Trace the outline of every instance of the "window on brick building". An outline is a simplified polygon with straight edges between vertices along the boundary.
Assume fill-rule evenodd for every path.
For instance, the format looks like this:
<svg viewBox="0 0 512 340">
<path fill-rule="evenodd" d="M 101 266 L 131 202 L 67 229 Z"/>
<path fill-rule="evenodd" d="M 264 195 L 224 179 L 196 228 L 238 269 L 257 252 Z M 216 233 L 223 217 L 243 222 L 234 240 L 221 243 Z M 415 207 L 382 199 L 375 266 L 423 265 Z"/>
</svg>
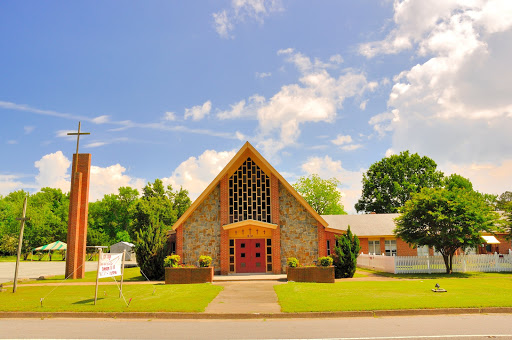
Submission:
<svg viewBox="0 0 512 340">
<path fill-rule="evenodd" d="M 248 158 L 237 170 L 230 178 L 228 184 L 229 190 L 228 194 L 229 198 L 229 223 L 233 223 L 250 219 L 264 222 L 271 223 L 271 206 L 270 183 L 270 179 L 258 166 L 251 158 Z"/>
<path fill-rule="evenodd" d="M 425 245 L 423 246 L 418 246 L 417 249 L 417 255 L 420 256 L 428 256 L 429 254 L 429 247 Z"/>
<path fill-rule="evenodd" d="M 385 255 L 388 256 L 396 256 L 397 252 L 397 247 L 396 240 L 385 240 Z"/>
<path fill-rule="evenodd" d="M 327 240 L 327 256 L 330 256 L 331 254 L 330 244 L 330 240 Z"/>
<path fill-rule="evenodd" d="M 369 247 L 369 253 L 372 254 L 379 255 L 381 254 L 380 245 L 380 241 L 378 240 L 370 240 L 368 241 Z"/>
</svg>

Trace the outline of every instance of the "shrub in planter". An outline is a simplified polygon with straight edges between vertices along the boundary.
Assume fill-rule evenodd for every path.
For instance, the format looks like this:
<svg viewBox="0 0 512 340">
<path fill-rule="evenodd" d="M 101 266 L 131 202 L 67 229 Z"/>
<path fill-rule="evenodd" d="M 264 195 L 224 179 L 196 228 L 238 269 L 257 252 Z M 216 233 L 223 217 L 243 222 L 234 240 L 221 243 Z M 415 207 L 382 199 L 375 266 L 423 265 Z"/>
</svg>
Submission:
<svg viewBox="0 0 512 340">
<path fill-rule="evenodd" d="M 318 262 L 317 262 L 319 266 L 325 267 L 332 266 L 333 264 L 333 258 L 329 256 L 325 256 L 327 257 L 322 257 L 318 258 Z"/>
<path fill-rule="evenodd" d="M 210 267 L 212 262 L 212 258 L 209 256 L 201 255 L 198 260 L 200 268 L 201 267 Z"/>
<path fill-rule="evenodd" d="M 297 258 L 291 257 L 287 259 L 287 263 L 288 267 L 295 268 L 299 266 L 299 262 Z"/>
<path fill-rule="evenodd" d="M 167 256 L 164 260 L 164 267 L 168 267 L 175 268 L 179 267 L 180 261 L 181 261 L 181 257 L 178 255 L 169 255 L 171 256 Z"/>
</svg>

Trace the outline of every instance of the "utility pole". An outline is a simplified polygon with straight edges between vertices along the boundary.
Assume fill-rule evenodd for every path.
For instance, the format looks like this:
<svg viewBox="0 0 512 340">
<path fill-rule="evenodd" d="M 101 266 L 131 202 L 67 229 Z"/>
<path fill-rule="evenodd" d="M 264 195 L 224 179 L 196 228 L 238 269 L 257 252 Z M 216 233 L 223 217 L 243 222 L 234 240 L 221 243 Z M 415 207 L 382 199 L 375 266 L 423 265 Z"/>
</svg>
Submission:
<svg viewBox="0 0 512 340">
<path fill-rule="evenodd" d="M 17 283 L 19 267 L 20 259 L 21 254 L 23 237 L 25 221 L 31 219 L 26 217 L 27 197 L 25 197 L 23 205 L 23 210 L 22 217 L 16 219 L 21 221 L 20 233 L 19 238 L 17 254 L 17 259 L 16 263 L 14 280 L 13 289 L 13 293 L 15 293 L 17 288 Z"/>
</svg>

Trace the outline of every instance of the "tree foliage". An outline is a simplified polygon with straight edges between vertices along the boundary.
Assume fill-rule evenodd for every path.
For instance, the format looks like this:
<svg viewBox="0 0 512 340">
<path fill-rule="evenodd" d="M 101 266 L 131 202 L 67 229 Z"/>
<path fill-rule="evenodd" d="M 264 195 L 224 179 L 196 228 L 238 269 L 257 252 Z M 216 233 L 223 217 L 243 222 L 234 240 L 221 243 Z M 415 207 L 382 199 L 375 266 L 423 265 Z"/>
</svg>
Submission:
<svg viewBox="0 0 512 340">
<path fill-rule="evenodd" d="M 497 210 L 505 211 L 509 209 L 512 204 L 512 191 L 505 191 L 505 192 L 498 196 L 496 202 Z"/>
<path fill-rule="evenodd" d="M 335 249 L 333 260 L 335 268 L 335 278 L 350 278 L 354 276 L 356 270 L 357 262 L 357 258 L 361 249 L 359 240 L 357 236 L 352 234 L 349 225 L 346 234 L 341 235 L 337 237 L 338 245 Z"/>
<path fill-rule="evenodd" d="M 147 225 L 139 230 L 135 231 L 135 251 L 137 260 L 142 274 L 151 280 L 161 280 L 164 276 L 165 272 L 164 265 L 164 260 L 168 253 L 167 244 L 167 237 L 164 230 L 157 221 L 153 220 Z"/>
<path fill-rule="evenodd" d="M 362 184 L 363 184 L 362 194 L 355 207 L 358 212 L 374 213 L 395 213 L 411 198 L 411 194 L 419 192 L 424 187 L 428 188 L 439 187 L 442 185 L 443 173 L 436 170 L 437 164 L 431 159 L 425 156 L 421 157 L 416 153 L 411 155 L 408 150 L 396 155 L 392 155 L 381 160 L 371 165 L 369 169 L 363 176 Z"/>
<path fill-rule="evenodd" d="M 407 242 L 419 246 L 433 247 L 442 254 L 445 264 L 447 273 L 452 273 L 452 258 L 458 248 L 464 249 L 477 247 L 481 242 L 481 233 L 494 231 L 498 215 L 487 203 L 481 194 L 470 189 L 466 186 L 447 185 L 443 188 L 423 188 L 420 193 L 413 194 L 411 200 L 407 201 L 401 210 L 401 214 L 396 220 L 395 235 Z"/>
<path fill-rule="evenodd" d="M 327 179 L 321 179 L 317 174 L 313 174 L 307 177 L 300 177 L 296 183 L 293 186 L 317 213 L 323 215 L 341 215 L 346 213 L 342 204 L 341 203 L 341 193 L 337 188 L 340 183 L 340 181 L 335 178 Z"/>
</svg>

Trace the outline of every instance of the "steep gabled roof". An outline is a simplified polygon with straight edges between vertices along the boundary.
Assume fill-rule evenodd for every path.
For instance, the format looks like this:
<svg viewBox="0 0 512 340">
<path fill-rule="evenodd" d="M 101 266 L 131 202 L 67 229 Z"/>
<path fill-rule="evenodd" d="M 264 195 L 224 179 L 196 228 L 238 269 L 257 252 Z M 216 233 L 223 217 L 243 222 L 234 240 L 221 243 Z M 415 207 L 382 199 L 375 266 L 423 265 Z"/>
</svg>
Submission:
<svg viewBox="0 0 512 340">
<path fill-rule="evenodd" d="M 270 164 L 249 142 L 246 142 L 233 158 L 215 178 L 173 226 L 174 230 L 186 221 L 186 220 L 208 196 L 220 182 L 223 177 L 227 175 L 229 177 L 244 163 L 247 158 L 251 157 L 260 168 L 262 170 L 270 177 L 271 174 L 275 175 L 279 181 L 298 201 L 317 221 L 324 226 L 328 225 L 326 221 L 307 203 L 304 199 Z"/>
</svg>

